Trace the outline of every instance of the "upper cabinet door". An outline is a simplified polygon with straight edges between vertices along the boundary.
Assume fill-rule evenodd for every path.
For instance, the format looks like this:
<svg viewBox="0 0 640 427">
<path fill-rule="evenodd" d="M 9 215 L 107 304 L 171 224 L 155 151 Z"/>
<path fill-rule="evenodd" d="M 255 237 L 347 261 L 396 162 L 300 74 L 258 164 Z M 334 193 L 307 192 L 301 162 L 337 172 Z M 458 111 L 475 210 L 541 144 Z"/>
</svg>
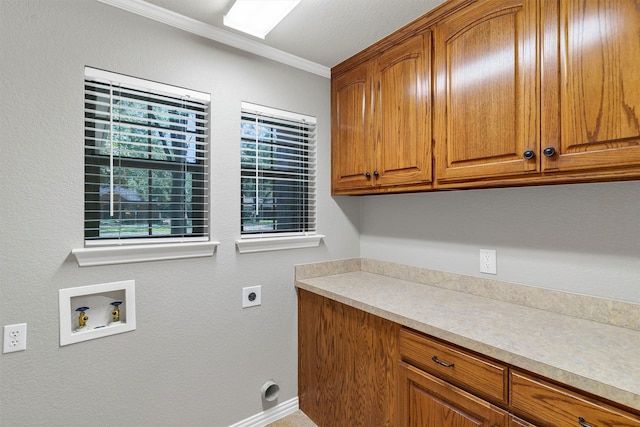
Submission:
<svg viewBox="0 0 640 427">
<path fill-rule="evenodd" d="M 536 36 L 537 0 L 491 0 L 472 4 L 438 23 L 434 29 L 435 62 L 435 112 L 434 123 L 436 178 L 438 184 L 456 183 L 471 184 L 476 180 L 493 180 L 497 178 L 538 173 L 540 169 L 539 150 L 539 137 Z"/>
<path fill-rule="evenodd" d="M 373 174 L 373 150 L 374 142 L 372 132 L 373 120 L 371 119 L 372 111 L 372 64 L 364 63 L 332 80 L 332 192 L 338 193 L 342 190 L 354 189 L 371 187 L 374 183 Z"/>
<path fill-rule="evenodd" d="M 640 0 L 579 1 L 571 0 L 542 2 L 542 94 L 542 148 L 553 148 L 555 153 L 542 159 L 543 171 L 566 170 L 609 170 L 616 168 L 622 173 L 630 166 L 640 166 Z"/>
<path fill-rule="evenodd" d="M 412 185 L 430 184 L 432 178 L 431 159 L 431 80 L 430 69 L 431 33 L 427 32 L 413 37 L 381 54 L 376 63 L 376 96 L 375 100 L 376 116 L 376 173 L 377 184 L 381 186 Z"/>
</svg>

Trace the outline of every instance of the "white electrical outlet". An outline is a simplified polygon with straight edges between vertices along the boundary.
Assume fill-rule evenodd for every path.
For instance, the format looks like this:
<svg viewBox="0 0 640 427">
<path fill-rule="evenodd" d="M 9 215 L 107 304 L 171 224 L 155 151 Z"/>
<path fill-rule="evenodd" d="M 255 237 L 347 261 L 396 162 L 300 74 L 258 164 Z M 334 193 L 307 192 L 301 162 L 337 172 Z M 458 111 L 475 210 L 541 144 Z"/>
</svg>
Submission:
<svg viewBox="0 0 640 427">
<path fill-rule="evenodd" d="M 497 274 L 496 250 L 480 249 L 480 272 L 490 274 Z"/>
<path fill-rule="evenodd" d="M 5 325 L 4 328 L 3 353 L 8 353 L 13 352 L 22 351 L 26 350 L 27 332 L 27 326 L 26 322 L 21 324 Z"/>
<path fill-rule="evenodd" d="M 254 286 L 252 287 L 247 287 L 243 288 L 242 292 L 242 296 L 243 300 L 242 303 L 242 307 L 244 308 L 261 305 L 261 286 Z"/>
</svg>

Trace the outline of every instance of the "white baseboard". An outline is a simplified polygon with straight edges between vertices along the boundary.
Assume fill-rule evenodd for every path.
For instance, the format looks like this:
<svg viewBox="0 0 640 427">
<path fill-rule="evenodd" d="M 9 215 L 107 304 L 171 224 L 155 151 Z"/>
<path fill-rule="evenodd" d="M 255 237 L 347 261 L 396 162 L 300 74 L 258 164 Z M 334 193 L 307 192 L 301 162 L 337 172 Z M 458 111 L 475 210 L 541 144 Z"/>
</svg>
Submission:
<svg viewBox="0 0 640 427">
<path fill-rule="evenodd" d="M 299 406 L 298 397 L 295 397 L 274 407 L 248 418 L 228 427 L 263 427 L 270 423 L 274 422 L 291 414 L 299 410 Z"/>
</svg>

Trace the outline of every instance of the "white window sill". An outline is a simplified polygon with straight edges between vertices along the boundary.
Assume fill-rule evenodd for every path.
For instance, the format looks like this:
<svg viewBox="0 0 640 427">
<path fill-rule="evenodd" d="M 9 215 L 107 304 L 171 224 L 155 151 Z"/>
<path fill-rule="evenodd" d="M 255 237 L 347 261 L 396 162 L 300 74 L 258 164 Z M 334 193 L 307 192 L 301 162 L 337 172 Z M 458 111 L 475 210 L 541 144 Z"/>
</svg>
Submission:
<svg viewBox="0 0 640 427">
<path fill-rule="evenodd" d="M 236 241 L 236 245 L 238 249 L 239 253 L 249 253 L 269 251 L 315 247 L 319 246 L 320 242 L 325 236 L 318 234 L 302 236 L 285 236 L 271 237 L 249 238 L 244 238 Z"/>
<path fill-rule="evenodd" d="M 75 256 L 80 267 L 132 263 L 163 260 L 180 259 L 212 256 L 220 242 L 206 242 L 188 242 L 156 244 L 88 247 L 84 248 L 74 249 L 70 252 Z"/>
</svg>

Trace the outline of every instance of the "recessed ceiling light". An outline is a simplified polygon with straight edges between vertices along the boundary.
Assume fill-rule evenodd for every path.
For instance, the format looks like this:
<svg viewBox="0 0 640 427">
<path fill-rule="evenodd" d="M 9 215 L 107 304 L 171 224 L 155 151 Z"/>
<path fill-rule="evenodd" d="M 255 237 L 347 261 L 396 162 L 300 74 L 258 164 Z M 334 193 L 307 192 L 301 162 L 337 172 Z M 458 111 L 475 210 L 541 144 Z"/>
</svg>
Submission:
<svg viewBox="0 0 640 427">
<path fill-rule="evenodd" d="M 223 20 L 224 25 L 246 33 L 262 39 L 296 6 L 300 3 L 301 0 L 236 0 L 228 13 L 224 15 Z"/>
</svg>

